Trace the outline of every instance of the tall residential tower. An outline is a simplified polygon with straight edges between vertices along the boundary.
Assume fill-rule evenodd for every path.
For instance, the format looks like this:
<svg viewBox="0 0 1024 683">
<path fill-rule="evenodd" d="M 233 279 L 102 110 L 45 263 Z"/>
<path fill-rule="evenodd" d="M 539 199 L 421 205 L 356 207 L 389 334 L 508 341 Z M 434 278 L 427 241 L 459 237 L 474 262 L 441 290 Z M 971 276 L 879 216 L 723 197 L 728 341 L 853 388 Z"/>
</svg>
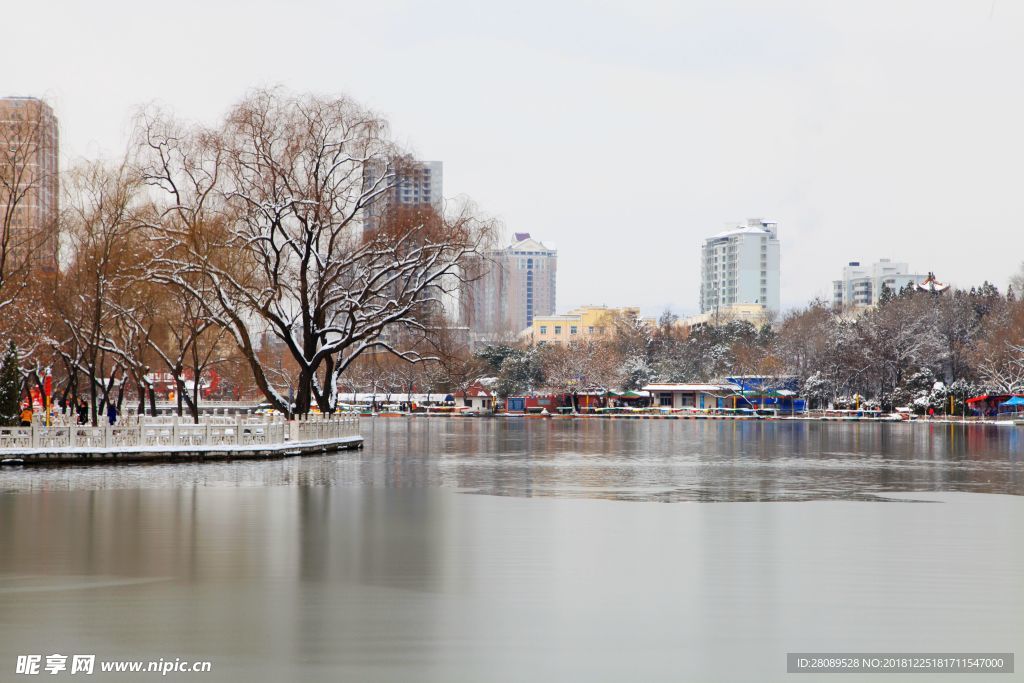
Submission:
<svg viewBox="0 0 1024 683">
<path fill-rule="evenodd" d="M 54 272 L 58 267 L 58 151 L 59 137 L 57 120 L 50 106 L 40 99 L 24 97 L 0 98 L 0 173 L 4 182 L 0 183 L 0 238 L 6 246 L 5 252 L 16 267 L 26 265 L 35 271 Z"/>
<path fill-rule="evenodd" d="M 755 218 L 748 220 L 747 225 L 727 230 L 705 240 L 702 251 L 701 270 L 702 278 L 700 308 L 702 313 L 712 313 L 735 305 L 752 304 L 760 305 L 773 312 L 780 311 L 780 243 L 778 237 L 778 226 L 776 222 Z"/>
<path fill-rule="evenodd" d="M 416 161 L 402 160 L 397 168 L 386 167 L 383 163 L 371 162 L 366 164 L 363 173 L 363 184 L 364 192 L 376 186 L 385 188 L 365 209 L 363 222 L 364 232 L 375 232 L 381 225 L 388 211 L 393 208 L 413 208 L 430 206 L 439 212 L 443 210 L 443 161 Z"/>
<path fill-rule="evenodd" d="M 557 250 L 531 237 L 530 233 L 515 233 L 510 246 L 488 252 L 482 262 L 482 275 L 467 286 L 463 307 L 466 322 L 474 336 L 486 338 L 504 335 L 517 335 L 532 325 L 535 317 L 553 315 L 556 307 Z"/>
</svg>

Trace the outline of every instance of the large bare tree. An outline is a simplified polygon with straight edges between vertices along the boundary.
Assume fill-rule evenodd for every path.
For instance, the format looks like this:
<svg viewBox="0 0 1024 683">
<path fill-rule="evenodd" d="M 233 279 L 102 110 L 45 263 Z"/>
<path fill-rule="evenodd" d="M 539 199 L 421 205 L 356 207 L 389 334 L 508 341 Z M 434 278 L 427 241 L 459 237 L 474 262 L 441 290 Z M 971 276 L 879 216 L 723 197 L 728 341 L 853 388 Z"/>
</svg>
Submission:
<svg viewBox="0 0 1024 683">
<path fill-rule="evenodd" d="M 289 414 L 308 412 L 314 404 L 327 413 L 336 409 L 338 378 L 363 352 L 379 348 L 414 361 L 422 357 L 403 345 L 410 332 L 428 332 L 430 313 L 458 288 L 462 275 L 460 264 L 479 251 L 489 235 L 489 225 L 467 208 L 449 217 L 429 208 L 388 210 L 384 221 L 370 234 L 363 233 L 363 214 L 401 179 L 405 160 L 388 138 L 386 123 L 347 98 L 328 99 L 262 90 L 253 93 L 231 110 L 222 126 L 215 130 L 184 127 L 158 112 L 140 120 L 143 178 L 161 191 L 159 219 L 152 224 L 159 242 L 153 276 L 202 302 L 208 314 L 229 330 L 252 370 L 254 380 L 274 407 Z M 260 360 L 259 341 L 267 336 L 287 349 L 298 369 L 288 395 L 274 386 Z"/>
<path fill-rule="evenodd" d="M 70 173 L 65 184 L 65 209 L 62 213 L 62 231 L 69 245 L 72 256 L 56 285 L 53 313 L 59 322 L 52 334 L 51 344 L 75 374 L 84 373 L 88 385 L 93 423 L 97 423 L 97 412 L 105 404 L 114 400 L 111 393 L 116 383 L 124 383 L 126 367 L 114 336 L 117 328 L 116 319 L 136 296 L 131 284 L 138 280 L 138 268 L 147 261 L 146 242 L 142 239 L 141 224 L 137 216 L 139 183 L 127 164 L 109 165 L 96 162 L 81 165 Z"/>
</svg>

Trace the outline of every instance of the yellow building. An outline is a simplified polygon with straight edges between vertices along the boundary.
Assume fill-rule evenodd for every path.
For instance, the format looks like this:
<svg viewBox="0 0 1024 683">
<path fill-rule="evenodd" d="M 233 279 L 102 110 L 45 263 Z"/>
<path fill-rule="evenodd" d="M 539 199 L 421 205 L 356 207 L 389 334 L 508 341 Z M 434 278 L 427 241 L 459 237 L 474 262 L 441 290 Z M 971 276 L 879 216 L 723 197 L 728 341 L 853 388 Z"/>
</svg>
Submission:
<svg viewBox="0 0 1024 683">
<path fill-rule="evenodd" d="M 734 321 L 746 321 L 758 327 L 773 320 L 772 314 L 763 304 L 731 304 L 708 312 L 680 319 L 677 324 L 684 329 L 691 331 L 701 327 L 722 325 Z"/>
<path fill-rule="evenodd" d="M 549 344 L 564 345 L 569 343 L 602 337 L 612 333 L 614 317 L 638 318 L 640 314 L 639 308 L 633 307 L 612 308 L 605 306 L 582 306 L 563 315 L 545 316 L 535 317 L 532 326 L 521 332 L 521 337 L 533 344 Z"/>
</svg>

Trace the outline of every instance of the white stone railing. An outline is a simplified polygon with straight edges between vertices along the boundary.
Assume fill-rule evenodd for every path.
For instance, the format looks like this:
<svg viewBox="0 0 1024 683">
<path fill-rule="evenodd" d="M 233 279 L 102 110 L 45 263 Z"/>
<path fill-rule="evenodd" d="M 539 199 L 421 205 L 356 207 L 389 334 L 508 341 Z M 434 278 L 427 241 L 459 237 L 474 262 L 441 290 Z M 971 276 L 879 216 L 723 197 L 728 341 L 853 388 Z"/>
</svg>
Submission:
<svg viewBox="0 0 1024 683">
<path fill-rule="evenodd" d="M 135 449 L 233 447 L 251 447 L 326 440 L 359 436 L 359 416 L 347 414 L 286 421 L 278 416 L 252 417 L 237 417 L 230 420 L 203 420 L 198 424 L 175 420 L 132 420 L 122 424 L 93 426 L 87 425 L 61 425 L 45 426 L 36 424 L 30 427 L 0 427 L 0 455 L 5 450 L 50 449 Z"/>
</svg>

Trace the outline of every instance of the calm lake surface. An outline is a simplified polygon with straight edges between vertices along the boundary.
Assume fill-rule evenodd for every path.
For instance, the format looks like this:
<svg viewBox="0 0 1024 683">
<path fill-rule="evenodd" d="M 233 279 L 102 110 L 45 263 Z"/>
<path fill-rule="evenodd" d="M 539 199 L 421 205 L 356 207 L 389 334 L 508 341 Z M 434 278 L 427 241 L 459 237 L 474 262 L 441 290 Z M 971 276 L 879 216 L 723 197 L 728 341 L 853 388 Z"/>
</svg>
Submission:
<svg viewBox="0 0 1024 683">
<path fill-rule="evenodd" d="M 690 421 L 376 419 L 364 421 L 365 450 L 285 461 L 0 470 L 0 680 L 12 679 L 17 654 L 96 654 L 98 660 L 211 660 L 212 673 L 94 675 L 91 680 L 414 681 L 784 681 L 787 652 L 1024 652 L 1024 428 L 961 425 Z M 1024 680 L 1020 661 L 1015 675 L 992 675 L 982 680 Z M 886 677 L 843 675 L 841 681 L 884 681 Z"/>
</svg>

